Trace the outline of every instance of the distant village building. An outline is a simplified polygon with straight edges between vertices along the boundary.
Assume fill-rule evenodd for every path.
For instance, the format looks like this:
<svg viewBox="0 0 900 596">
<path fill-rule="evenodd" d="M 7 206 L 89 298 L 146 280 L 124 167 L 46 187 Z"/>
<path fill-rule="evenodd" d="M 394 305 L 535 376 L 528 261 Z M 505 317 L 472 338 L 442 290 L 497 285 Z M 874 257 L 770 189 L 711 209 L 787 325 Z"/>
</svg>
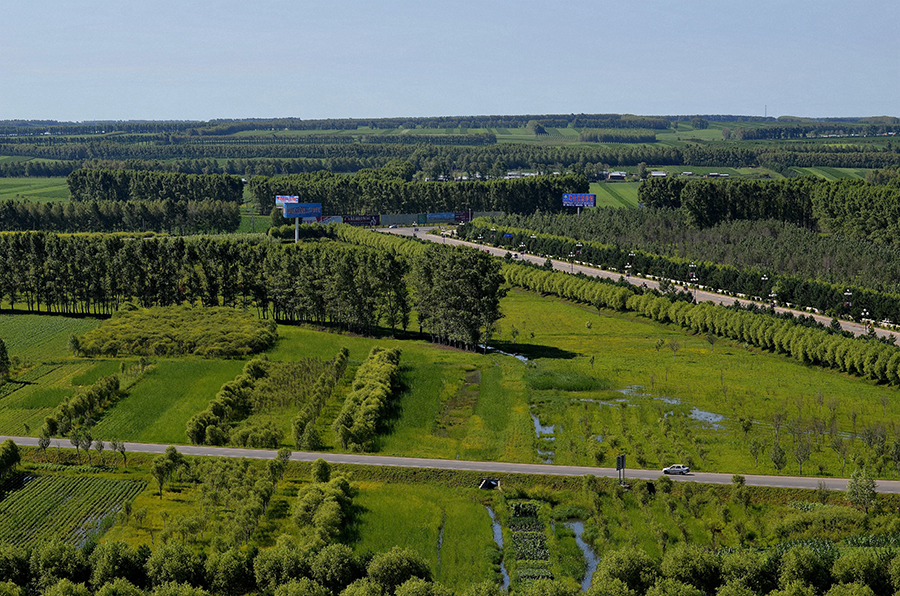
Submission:
<svg viewBox="0 0 900 596">
<path fill-rule="evenodd" d="M 649 176 L 652 178 L 666 177 L 668 172 L 664 171 L 659 171 L 655 170 L 650 172 Z"/>
<path fill-rule="evenodd" d="M 610 172 L 607 178 L 608 181 L 622 181 L 626 180 L 627 176 L 627 172 L 621 171 L 613 171 L 615 172 Z"/>
</svg>

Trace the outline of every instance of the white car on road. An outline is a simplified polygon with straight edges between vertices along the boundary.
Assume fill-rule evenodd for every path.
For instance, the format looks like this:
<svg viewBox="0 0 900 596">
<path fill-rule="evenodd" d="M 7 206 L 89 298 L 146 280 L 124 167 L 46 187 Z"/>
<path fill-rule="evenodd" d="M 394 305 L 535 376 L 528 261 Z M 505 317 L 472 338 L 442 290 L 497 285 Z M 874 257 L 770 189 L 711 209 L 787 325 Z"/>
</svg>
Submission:
<svg viewBox="0 0 900 596">
<path fill-rule="evenodd" d="M 690 467 L 680 464 L 675 464 L 670 466 L 663 469 L 662 472 L 665 474 L 677 474 L 684 475 L 690 473 Z"/>
</svg>

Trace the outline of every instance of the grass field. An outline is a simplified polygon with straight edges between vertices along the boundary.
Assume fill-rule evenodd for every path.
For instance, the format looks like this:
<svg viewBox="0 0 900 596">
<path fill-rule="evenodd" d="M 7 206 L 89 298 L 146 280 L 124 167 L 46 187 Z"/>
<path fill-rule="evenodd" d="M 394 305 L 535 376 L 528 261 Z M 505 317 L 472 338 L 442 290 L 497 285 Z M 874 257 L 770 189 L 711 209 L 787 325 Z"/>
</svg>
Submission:
<svg viewBox="0 0 900 596">
<path fill-rule="evenodd" d="M 653 469 L 690 457 L 702 470 L 748 473 L 774 473 L 766 449 L 757 468 L 747 446 L 752 437 L 773 446 L 775 414 L 781 415 L 780 442 L 789 454 L 797 438 L 805 436 L 794 427 L 805 429 L 816 420 L 826 420 L 833 415 L 837 433 L 854 443 L 856 451 L 863 452 L 860 433 L 900 414 L 898 391 L 722 340 L 711 346 L 704 337 L 687 335 L 680 329 L 611 313 L 596 314 L 594 310 L 515 291 L 503 302 L 506 316 L 501 322 L 501 333 L 507 334 L 514 324 L 527 339 L 506 349 L 528 354 L 552 349 L 556 356 L 536 359 L 536 368 L 558 376 L 578 374 L 601 380 L 610 390 L 571 391 L 563 389 L 531 389 L 529 400 L 542 425 L 554 425 L 555 463 L 587 463 L 590 453 L 605 452 L 604 465 L 611 465 L 610 457 L 620 450 L 636 457 L 638 466 Z M 816 435 L 812 454 L 803 471 L 838 475 L 843 471 L 835 451 L 829 448 L 830 435 Z M 678 353 L 656 347 L 658 340 L 680 342 Z M 738 423 L 742 417 L 754 422 L 746 438 Z M 786 471 L 797 475 L 800 466 L 791 458 Z M 886 466 L 882 473 L 896 478 L 896 472 Z"/>
<path fill-rule="evenodd" d="M 330 423 L 339 412 L 348 381 L 374 345 L 401 348 L 402 392 L 397 413 L 381 437 L 378 451 L 387 455 L 534 462 L 546 459 L 565 465 L 609 465 L 617 452 L 630 454 L 632 466 L 654 469 L 682 460 L 703 471 L 774 473 L 768 454 L 777 438 L 789 456 L 785 473 L 798 474 L 801 466 L 791 455 L 798 441 L 811 441 L 812 450 L 802 472 L 834 475 L 849 474 L 832 443 L 841 438 L 851 454 L 868 454 L 861 437 L 900 415 L 898 388 L 880 386 L 721 339 L 713 345 L 703 337 L 621 313 L 606 312 L 514 290 L 501 302 L 505 315 L 498 327 L 498 344 L 504 351 L 524 355 L 528 363 L 500 353 L 476 354 L 435 346 L 425 341 L 360 337 L 293 326 L 280 326 L 280 339 L 267 356 L 275 361 L 309 357 L 331 359 L 344 346 L 351 352 L 347 375 L 318 420 L 318 429 L 327 449 L 336 449 Z M 223 384 L 241 372 L 241 360 L 159 359 L 141 377 L 123 379 L 128 395 L 101 418 L 94 431 L 97 437 L 160 443 L 184 443 L 187 419 L 206 408 Z M 0 401 L 0 431 L 37 433 L 43 416 L 77 387 L 117 371 L 118 360 L 90 361 L 66 358 L 60 340 L 85 321 L 60 317 L 0 317 L 0 329 L 43 329 L 26 343 L 11 344 L 12 357 L 21 349 L 40 365 L 4 387 Z M 285 432 L 284 445 L 292 446 L 290 423 L 296 412 L 290 409 L 256 415 L 251 421 L 273 421 Z M 889 459 L 879 459 L 873 471 L 882 477 L 898 476 Z M 748 450 L 753 438 L 763 445 L 758 465 Z M 896 428 L 885 427 L 885 442 L 896 439 Z M 752 421 L 745 435 L 740 420 Z M 519 341 L 510 344 L 513 326 Z M 678 352 L 668 349 L 678 341 Z"/>
<path fill-rule="evenodd" d="M 69 200 L 69 191 L 65 177 L 50 177 L 46 178 L 30 177 L 28 178 L 0 178 L 0 200 L 11 199 L 26 199 L 43 202 Z"/>
<path fill-rule="evenodd" d="M 596 205 L 598 208 L 605 207 L 614 207 L 619 208 L 623 207 L 634 208 L 638 207 L 638 191 L 640 184 L 639 182 L 601 182 L 590 184 L 590 193 L 596 194 Z"/>
<path fill-rule="evenodd" d="M 422 555 L 434 572 L 436 580 L 449 587 L 460 589 L 470 584 L 493 579 L 493 571 L 486 555 L 493 545 L 490 519 L 484 506 L 476 499 L 478 492 L 471 489 L 460 489 L 449 491 L 444 487 L 425 484 L 415 485 L 362 482 L 355 503 L 359 508 L 360 539 L 353 547 L 358 554 L 384 552 L 395 546 L 412 549 Z"/>
<path fill-rule="evenodd" d="M 233 379 L 241 371 L 244 362 L 236 360 L 163 360 L 157 361 L 141 380 L 131 387 L 126 398 L 122 399 L 95 427 L 94 436 L 144 442 L 182 444 L 187 443 L 185 431 L 187 421 L 195 414 L 205 409 L 224 383 Z"/>
</svg>

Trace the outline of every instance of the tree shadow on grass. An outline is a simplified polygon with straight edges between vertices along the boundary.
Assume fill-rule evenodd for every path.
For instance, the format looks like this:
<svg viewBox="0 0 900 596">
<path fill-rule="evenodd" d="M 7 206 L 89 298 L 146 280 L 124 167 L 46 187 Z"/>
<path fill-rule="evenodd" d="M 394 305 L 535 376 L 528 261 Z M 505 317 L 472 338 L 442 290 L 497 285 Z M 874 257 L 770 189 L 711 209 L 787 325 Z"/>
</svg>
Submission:
<svg viewBox="0 0 900 596">
<path fill-rule="evenodd" d="M 493 348 L 502 352 L 518 356 L 522 356 L 530 360 L 535 360 L 540 358 L 553 359 L 564 359 L 569 360 L 580 356 L 580 354 L 552 346 L 536 344 L 506 344 L 494 345 Z"/>
</svg>

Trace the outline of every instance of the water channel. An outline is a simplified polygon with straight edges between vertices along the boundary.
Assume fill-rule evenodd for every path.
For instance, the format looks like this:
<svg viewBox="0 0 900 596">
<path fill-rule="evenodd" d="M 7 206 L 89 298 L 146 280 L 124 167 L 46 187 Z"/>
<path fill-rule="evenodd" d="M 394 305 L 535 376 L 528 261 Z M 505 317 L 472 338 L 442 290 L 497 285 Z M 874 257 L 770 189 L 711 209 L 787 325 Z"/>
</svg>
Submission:
<svg viewBox="0 0 900 596">
<path fill-rule="evenodd" d="M 491 507 L 485 506 L 492 522 L 492 528 L 494 541 L 498 545 L 502 554 L 503 544 L 502 527 Z M 509 587 L 510 581 L 510 577 L 502 559 L 501 560 L 500 569 L 502 577 L 502 582 L 501 589 L 505 590 Z"/>
</svg>

